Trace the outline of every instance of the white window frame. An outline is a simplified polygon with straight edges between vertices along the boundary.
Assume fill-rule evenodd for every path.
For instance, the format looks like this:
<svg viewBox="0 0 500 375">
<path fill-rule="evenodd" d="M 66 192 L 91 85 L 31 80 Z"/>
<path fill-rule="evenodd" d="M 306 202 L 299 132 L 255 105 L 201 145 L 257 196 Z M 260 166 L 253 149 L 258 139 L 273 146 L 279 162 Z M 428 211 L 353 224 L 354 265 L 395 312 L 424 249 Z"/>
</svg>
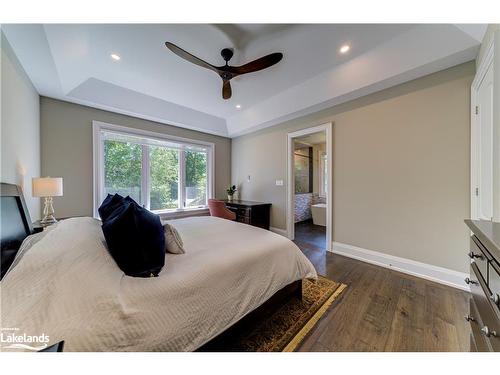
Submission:
<svg viewBox="0 0 500 375">
<path fill-rule="evenodd" d="M 95 218 L 99 218 L 98 209 L 105 197 L 104 180 L 104 139 L 102 136 L 102 131 L 109 131 L 119 133 L 124 135 L 137 136 L 163 141 L 167 141 L 192 146 L 201 146 L 207 149 L 207 199 L 213 198 L 214 191 L 215 155 L 215 143 L 196 140 L 149 131 L 96 121 L 92 121 L 93 136 L 93 214 Z M 144 157 L 143 160 L 141 176 L 142 202 L 137 202 L 149 208 L 149 185 L 150 181 L 149 174 L 149 157 Z M 185 170 L 185 164 L 184 153 L 181 151 L 179 174 L 179 202 L 184 202 L 185 193 L 181 186 L 183 185 Z M 190 208 L 185 207 L 174 209 L 158 210 L 153 212 L 160 214 L 164 214 L 188 211 L 205 210 L 207 206 Z"/>
<path fill-rule="evenodd" d="M 319 157 L 318 156 L 319 162 L 319 186 L 318 193 L 319 191 L 319 196 L 323 198 L 326 198 L 327 192 L 325 189 L 325 175 L 324 171 L 328 164 L 327 153 L 324 151 L 319 150 L 321 151 L 318 151 Z"/>
</svg>

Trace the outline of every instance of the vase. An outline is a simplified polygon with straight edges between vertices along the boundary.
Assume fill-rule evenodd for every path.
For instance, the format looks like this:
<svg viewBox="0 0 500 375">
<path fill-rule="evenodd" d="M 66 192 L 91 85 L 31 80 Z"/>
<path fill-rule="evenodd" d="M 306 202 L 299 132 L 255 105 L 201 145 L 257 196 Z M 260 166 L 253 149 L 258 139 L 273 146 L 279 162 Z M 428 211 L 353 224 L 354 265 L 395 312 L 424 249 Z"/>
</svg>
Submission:
<svg viewBox="0 0 500 375">
<path fill-rule="evenodd" d="M 229 201 L 233 201 L 233 195 L 229 195 L 228 193 L 227 200 Z"/>
</svg>

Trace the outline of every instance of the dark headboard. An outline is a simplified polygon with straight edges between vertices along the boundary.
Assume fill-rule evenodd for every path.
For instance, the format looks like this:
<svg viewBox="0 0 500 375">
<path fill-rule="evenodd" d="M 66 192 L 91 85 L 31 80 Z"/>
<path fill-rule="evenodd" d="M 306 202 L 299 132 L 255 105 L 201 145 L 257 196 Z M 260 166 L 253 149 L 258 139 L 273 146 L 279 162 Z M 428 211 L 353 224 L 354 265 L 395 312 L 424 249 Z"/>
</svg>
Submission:
<svg viewBox="0 0 500 375">
<path fill-rule="evenodd" d="M 0 279 L 3 277 L 12 263 L 16 254 L 19 249 L 22 242 L 27 236 L 33 233 L 33 229 L 31 220 L 25 202 L 21 188 L 14 184 L 1 183 L 0 192 L 0 230 L 1 266 Z"/>
</svg>

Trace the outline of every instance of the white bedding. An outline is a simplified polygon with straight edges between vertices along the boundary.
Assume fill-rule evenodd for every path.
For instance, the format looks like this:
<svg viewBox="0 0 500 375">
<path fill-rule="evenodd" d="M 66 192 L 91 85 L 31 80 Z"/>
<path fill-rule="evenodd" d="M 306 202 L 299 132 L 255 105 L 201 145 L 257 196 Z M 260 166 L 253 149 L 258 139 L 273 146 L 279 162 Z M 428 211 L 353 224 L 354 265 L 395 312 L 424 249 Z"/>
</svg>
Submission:
<svg viewBox="0 0 500 375">
<path fill-rule="evenodd" d="M 212 217 L 197 217 L 168 221 L 180 232 L 187 254 L 167 254 L 164 268 L 157 278 L 133 278 L 124 275 L 106 250 L 100 221 L 90 218 L 75 218 L 62 221 L 29 248 L 0 283 L 1 295 L 1 328 L 20 328 L 15 334 L 40 335 L 44 333 L 50 337 L 50 344 L 65 339 L 65 351 L 192 351 L 207 342 L 263 303 L 282 287 L 298 279 L 317 277 L 315 269 L 294 243 L 279 235 L 247 225 Z"/>
</svg>

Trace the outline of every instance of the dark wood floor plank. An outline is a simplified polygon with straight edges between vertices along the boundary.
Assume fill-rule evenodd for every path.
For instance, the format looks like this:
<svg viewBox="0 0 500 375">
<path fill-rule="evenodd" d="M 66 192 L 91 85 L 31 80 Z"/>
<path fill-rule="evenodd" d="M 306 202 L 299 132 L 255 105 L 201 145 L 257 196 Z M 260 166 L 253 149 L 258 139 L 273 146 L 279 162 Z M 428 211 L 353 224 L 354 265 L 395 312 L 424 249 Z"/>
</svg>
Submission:
<svg viewBox="0 0 500 375">
<path fill-rule="evenodd" d="M 339 323 L 347 319 L 350 310 L 349 301 L 352 301 L 358 298 L 357 296 L 350 298 L 351 293 L 357 294 L 361 291 L 351 288 L 349 288 L 344 290 L 341 296 L 337 299 L 329 310 L 317 324 L 306 340 L 302 344 L 299 351 L 309 351 L 319 340 L 320 336 L 323 336 L 323 341 L 326 343 L 321 345 L 330 349 L 331 351 L 333 346 L 338 351 L 342 351 L 342 342 L 337 342 L 334 340 L 338 337 L 350 337 L 349 333 L 344 330 L 350 327 Z M 351 270 L 354 274 L 352 276 L 350 271 L 343 280 L 349 280 L 350 278 L 357 279 L 363 277 L 363 272 L 359 268 Z M 339 281 L 341 278 L 336 278 L 330 274 L 325 275 L 332 279 Z M 335 322 L 331 323 L 330 319 L 335 319 Z M 347 299 L 348 303 L 344 304 Z"/>
<path fill-rule="evenodd" d="M 466 350 L 467 343 L 462 341 L 466 335 L 467 327 L 462 317 L 466 314 L 466 310 L 456 310 L 460 303 L 456 303 L 459 293 L 444 286 L 428 285 L 426 287 L 426 317 L 428 324 L 424 333 L 424 344 L 428 351 L 457 351 Z M 457 311 L 463 312 L 457 315 Z"/>
<path fill-rule="evenodd" d="M 360 288 L 352 288 L 345 290 L 342 300 L 331 309 L 326 320 L 326 326 L 321 329 L 322 333 L 318 340 L 333 351 L 352 351 L 357 339 L 358 328 L 368 308 L 368 303 L 359 303 L 359 301 L 369 301 L 371 290 L 380 275 L 377 271 L 369 268 L 361 267 L 354 267 L 346 276 L 342 282 L 348 284 L 357 281 Z M 350 324 L 350 321 L 355 321 L 359 324 Z"/>
<path fill-rule="evenodd" d="M 400 294 L 403 282 L 401 278 L 390 272 L 379 272 L 377 274 L 377 278 L 373 280 L 369 295 L 366 301 L 366 309 L 361 320 L 357 326 L 356 333 L 354 334 L 355 340 L 352 347 L 354 351 L 383 351 L 386 343 L 389 336 L 391 324 L 396 310 L 397 301 Z"/>
<path fill-rule="evenodd" d="M 371 343 L 371 349 L 377 351 L 383 351 L 389 336 L 391 329 L 391 324 L 396 313 L 397 305 L 402 289 L 404 281 L 397 273 L 391 272 L 390 273 L 380 272 L 389 276 L 385 278 L 383 284 L 377 289 L 373 299 L 376 303 L 373 310 L 371 310 L 365 320 L 369 318 L 372 325 L 376 330 L 373 336 L 373 340 Z"/>
<path fill-rule="evenodd" d="M 343 303 L 346 297 L 353 293 L 359 293 L 359 291 L 352 288 L 347 288 L 342 294 L 334 303 L 328 312 L 320 320 L 307 339 L 303 343 L 299 351 L 313 351 L 319 338 L 325 330 L 334 329 L 334 330 L 343 329 L 343 326 L 330 323 L 329 321 L 334 315 L 330 314 L 335 308 L 336 314 L 335 312 L 336 319 L 343 314 L 344 308 L 337 310 L 336 306 Z M 363 276 L 364 270 L 358 267 L 356 268 L 354 263 L 348 258 L 341 257 L 336 260 L 336 267 L 328 266 L 328 272 L 322 273 L 317 269 L 318 272 L 333 280 L 340 281 L 347 284 L 352 280 L 356 280 Z M 325 257 L 331 261 L 332 257 Z M 330 333 L 335 337 L 335 332 Z M 352 299 L 355 300 L 356 296 Z"/>
<path fill-rule="evenodd" d="M 320 343 L 319 342 L 315 342 L 312 347 L 307 351 L 312 352 L 331 352 L 331 350 Z"/>
<path fill-rule="evenodd" d="M 403 281 L 403 286 L 398 301 L 395 315 L 391 325 L 390 334 L 385 347 L 383 351 L 394 351 L 415 352 L 424 350 L 423 339 L 423 335 L 425 324 L 425 285 L 421 282 L 405 278 Z"/>
</svg>

